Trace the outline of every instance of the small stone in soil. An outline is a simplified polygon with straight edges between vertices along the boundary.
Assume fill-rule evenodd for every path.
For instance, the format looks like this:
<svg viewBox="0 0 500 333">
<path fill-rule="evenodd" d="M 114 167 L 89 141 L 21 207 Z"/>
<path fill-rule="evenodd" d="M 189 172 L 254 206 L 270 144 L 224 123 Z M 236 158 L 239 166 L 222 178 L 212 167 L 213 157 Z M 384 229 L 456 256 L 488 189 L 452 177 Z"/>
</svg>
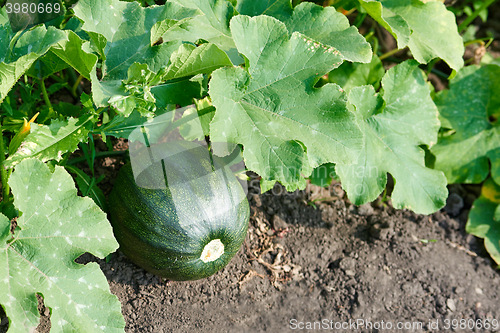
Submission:
<svg viewBox="0 0 500 333">
<path fill-rule="evenodd" d="M 370 203 L 367 203 L 362 205 L 357 208 L 357 212 L 359 215 L 366 216 L 372 215 L 374 214 L 374 210 Z"/>
<path fill-rule="evenodd" d="M 339 263 L 339 267 L 345 271 L 347 272 L 348 270 L 353 271 L 355 268 L 356 264 L 356 260 L 352 258 L 345 258 Z"/>
<path fill-rule="evenodd" d="M 449 309 L 453 312 L 456 311 L 456 307 L 455 303 L 453 299 L 449 298 L 448 300 L 447 298 L 446 304 Z"/>
</svg>

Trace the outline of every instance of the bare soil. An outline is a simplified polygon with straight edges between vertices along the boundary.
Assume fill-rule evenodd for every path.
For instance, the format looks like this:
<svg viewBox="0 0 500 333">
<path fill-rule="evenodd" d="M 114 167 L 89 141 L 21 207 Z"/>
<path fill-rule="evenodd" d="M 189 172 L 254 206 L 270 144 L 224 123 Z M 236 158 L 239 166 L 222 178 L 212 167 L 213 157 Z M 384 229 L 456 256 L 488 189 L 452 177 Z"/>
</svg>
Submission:
<svg viewBox="0 0 500 333">
<path fill-rule="evenodd" d="M 308 191 L 287 193 L 277 185 L 271 193 L 251 195 L 251 212 L 250 227 L 245 244 L 227 267 L 207 279 L 191 282 L 168 282 L 137 267 L 118 251 L 109 263 L 86 254 L 78 262 L 97 261 L 109 281 L 111 291 L 119 298 L 126 321 L 126 332 L 287 332 L 309 324 L 339 332 L 414 332 L 445 331 L 446 320 L 468 321 L 500 319 L 500 277 L 487 257 L 480 241 L 464 232 L 468 210 L 475 195 L 459 186 L 449 188 L 458 202 L 452 202 L 440 212 L 427 216 L 396 210 L 380 202 L 359 207 L 350 205 L 339 185 L 325 191 L 311 185 Z M 42 322 L 37 331 L 47 333 L 51 326 L 47 311 L 41 308 Z M 480 332 L 497 330 L 458 328 L 454 332 Z M 408 329 L 396 330 L 398 323 L 412 327 Z M 363 326 L 351 326 L 357 320 L 365 321 Z M 391 325 L 393 330 L 383 330 L 380 325 Z M 452 219 L 446 211 L 459 215 Z M 307 204 L 312 199 L 320 199 L 314 204 Z"/>
</svg>

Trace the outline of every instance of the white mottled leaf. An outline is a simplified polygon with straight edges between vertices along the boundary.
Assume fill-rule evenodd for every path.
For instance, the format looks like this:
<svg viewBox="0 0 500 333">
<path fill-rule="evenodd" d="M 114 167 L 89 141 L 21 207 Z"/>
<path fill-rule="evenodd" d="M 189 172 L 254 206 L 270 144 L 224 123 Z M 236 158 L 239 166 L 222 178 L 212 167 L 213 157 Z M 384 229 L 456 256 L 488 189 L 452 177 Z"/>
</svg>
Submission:
<svg viewBox="0 0 500 333">
<path fill-rule="evenodd" d="M 25 139 L 14 155 L 11 155 L 5 162 L 6 167 L 10 167 L 14 166 L 24 159 L 35 157 L 44 162 L 54 158 L 57 161 L 61 160 L 63 154 L 69 151 L 72 152 L 77 149 L 78 144 L 86 139 L 94 117 L 87 115 L 77 119 L 69 117 L 67 121 L 55 120 L 49 125 L 44 125 L 32 126 L 30 134 Z"/>
<path fill-rule="evenodd" d="M 0 240 L 0 302 L 10 320 L 9 332 L 30 332 L 38 325 L 39 317 L 36 294 L 43 295 L 45 306 L 51 310 L 51 332 L 124 332 L 124 322 L 117 297 L 110 293 L 108 284 L 97 263 L 78 264 L 73 261 L 82 254 L 88 252 L 98 257 L 103 258 L 118 247 L 105 213 L 100 210 L 90 198 L 78 197 L 72 178 L 62 167 L 56 166 L 53 174 L 46 165 L 37 159 L 29 159 L 21 162 L 12 174 L 9 181 L 14 197 L 14 205 L 23 213 L 17 220 L 19 228 L 12 237 Z M 0 217 L 0 226 L 5 224 L 5 217 Z"/>
</svg>

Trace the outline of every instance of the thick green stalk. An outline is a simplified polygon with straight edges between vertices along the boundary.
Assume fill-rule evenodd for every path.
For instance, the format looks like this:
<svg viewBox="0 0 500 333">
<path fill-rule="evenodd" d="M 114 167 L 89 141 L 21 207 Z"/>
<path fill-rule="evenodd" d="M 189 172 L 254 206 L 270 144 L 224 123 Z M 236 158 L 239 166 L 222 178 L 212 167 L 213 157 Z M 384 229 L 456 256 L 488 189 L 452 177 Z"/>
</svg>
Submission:
<svg viewBox="0 0 500 333">
<path fill-rule="evenodd" d="M 480 12 L 487 8 L 493 3 L 498 0 L 486 0 L 481 6 L 481 7 L 476 10 L 460 24 L 458 28 L 458 32 L 460 32 L 467 28 L 470 23 L 478 16 Z"/>
<path fill-rule="evenodd" d="M 3 130 L 1 127 L 1 121 L 0 124 L 0 174 L 2 186 L 2 190 L 3 202 L 7 202 L 9 200 L 10 188 L 8 184 L 8 175 L 7 171 L 4 167 L 5 155 L 4 147 Z"/>
</svg>

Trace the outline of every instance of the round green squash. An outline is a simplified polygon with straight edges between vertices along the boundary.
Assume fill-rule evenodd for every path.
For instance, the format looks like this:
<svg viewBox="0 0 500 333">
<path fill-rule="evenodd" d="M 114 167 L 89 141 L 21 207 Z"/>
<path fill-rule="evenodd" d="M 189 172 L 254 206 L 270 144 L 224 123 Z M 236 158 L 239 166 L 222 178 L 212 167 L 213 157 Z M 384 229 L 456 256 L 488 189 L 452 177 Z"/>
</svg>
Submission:
<svg viewBox="0 0 500 333">
<path fill-rule="evenodd" d="M 168 142 L 166 157 L 145 167 L 139 172 L 134 169 L 136 177 L 130 163 L 123 166 L 120 170 L 109 198 L 110 218 L 114 233 L 122 252 L 133 262 L 150 272 L 171 280 L 196 280 L 210 276 L 226 266 L 239 249 L 246 236 L 249 218 L 249 205 L 245 194 L 234 174 L 221 159 L 210 154 L 206 148 L 193 142 Z M 150 152 L 140 158 L 147 161 Z"/>
</svg>

